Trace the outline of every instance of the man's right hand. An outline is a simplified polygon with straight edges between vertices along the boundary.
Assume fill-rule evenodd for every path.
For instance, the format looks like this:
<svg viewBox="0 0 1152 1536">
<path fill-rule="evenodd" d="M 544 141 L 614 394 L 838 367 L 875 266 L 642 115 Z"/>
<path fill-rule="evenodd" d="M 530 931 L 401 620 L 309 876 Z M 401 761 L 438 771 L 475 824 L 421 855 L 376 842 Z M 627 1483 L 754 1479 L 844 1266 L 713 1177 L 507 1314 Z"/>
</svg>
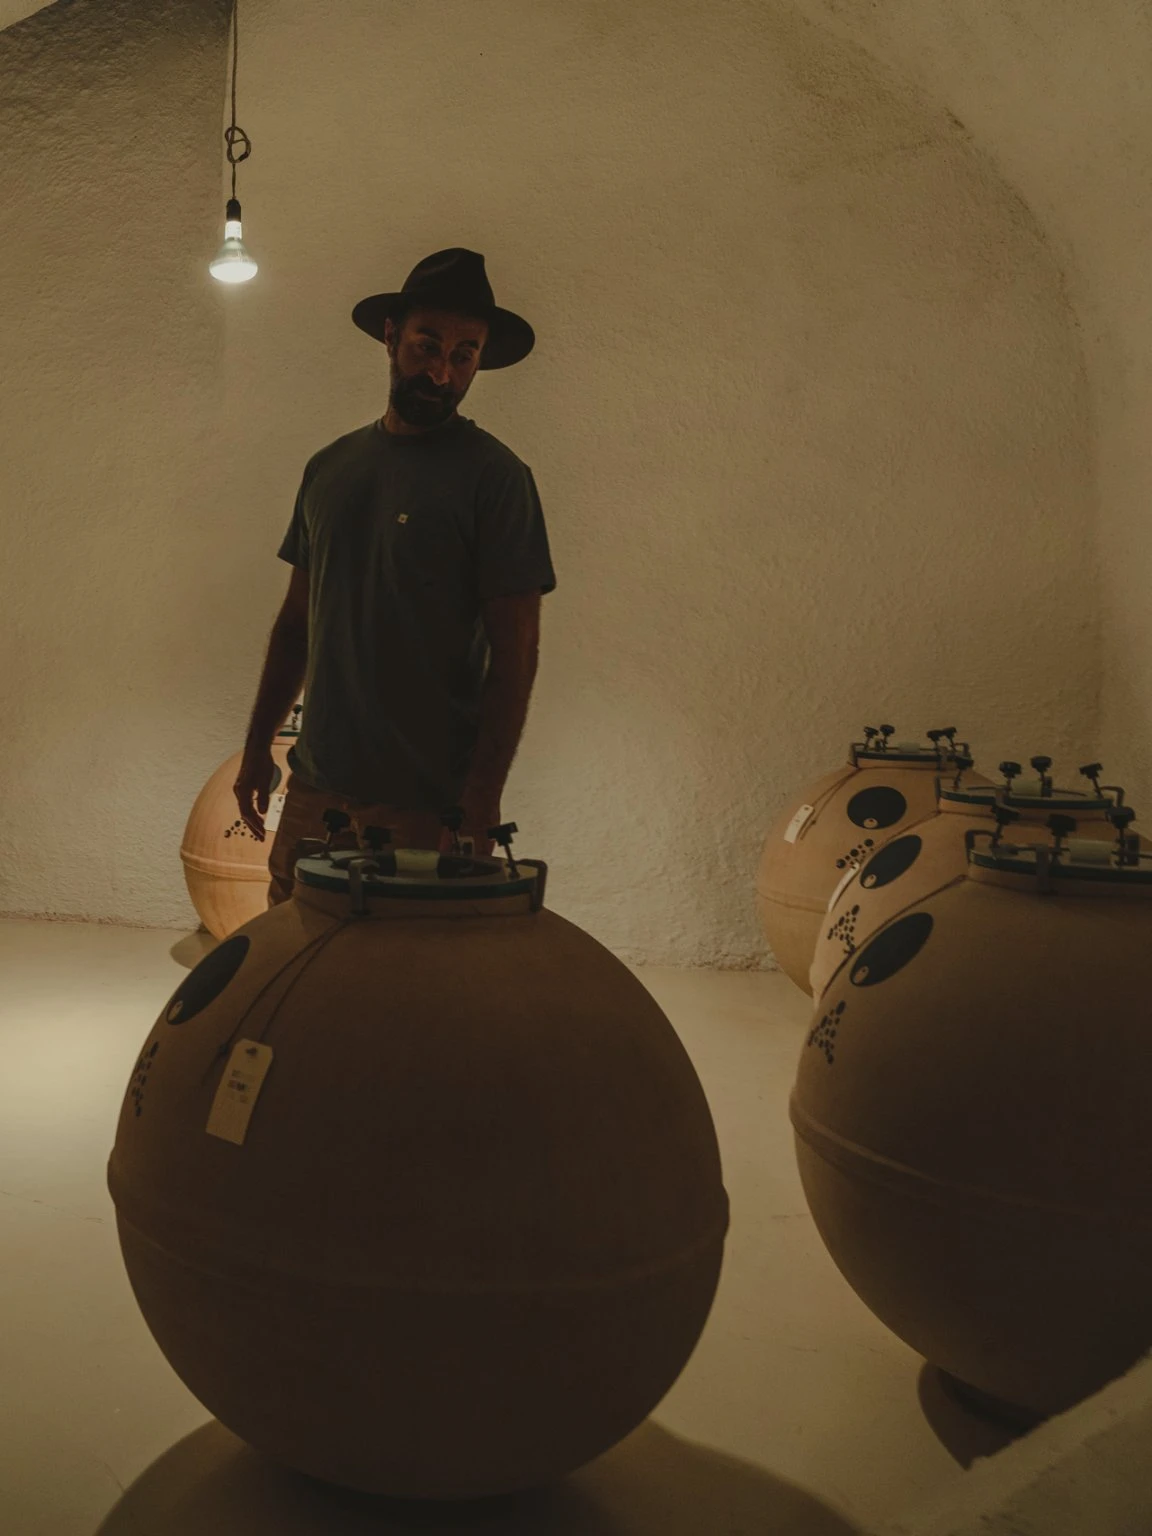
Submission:
<svg viewBox="0 0 1152 1536">
<path fill-rule="evenodd" d="M 257 840 L 265 840 L 264 816 L 267 812 L 276 767 L 270 748 L 252 749 L 245 750 L 237 779 L 233 787 L 241 819 Z"/>
</svg>

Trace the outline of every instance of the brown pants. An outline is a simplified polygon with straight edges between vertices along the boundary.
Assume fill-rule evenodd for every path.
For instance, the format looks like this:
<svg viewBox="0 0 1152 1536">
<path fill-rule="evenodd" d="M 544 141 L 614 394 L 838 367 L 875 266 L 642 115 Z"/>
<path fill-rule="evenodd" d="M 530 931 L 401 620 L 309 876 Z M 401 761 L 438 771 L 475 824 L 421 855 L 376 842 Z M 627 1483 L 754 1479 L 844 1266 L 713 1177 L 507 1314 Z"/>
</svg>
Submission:
<svg viewBox="0 0 1152 1536">
<path fill-rule="evenodd" d="M 332 847 L 351 847 L 357 844 L 356 832 L 372 825 L 389 828 L 394 846 L 421 849 L 440 850 L 445 834 L 437 812 L 401 811 L 394 807 L 357 801 L 332 792 L 313 788 L 294 775 L 289 778 L 284 805 L 269 857 L 271 880 L 268 899 L 269 908 L 287 900 L 292 896 L 297 843 L 304 838 L 328 838 L 328 831 L 322 819 L 325 810 L 339 808 L 351 817 L 352 827 L 332 839 Z"/>
</svg>

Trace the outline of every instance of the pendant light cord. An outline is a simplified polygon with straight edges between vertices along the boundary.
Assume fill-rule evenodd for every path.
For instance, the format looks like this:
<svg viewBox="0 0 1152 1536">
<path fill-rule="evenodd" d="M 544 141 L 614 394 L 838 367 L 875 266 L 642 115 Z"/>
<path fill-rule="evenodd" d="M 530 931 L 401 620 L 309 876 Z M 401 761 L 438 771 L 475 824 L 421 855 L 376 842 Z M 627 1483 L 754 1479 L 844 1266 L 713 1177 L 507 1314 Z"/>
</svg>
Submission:
<svg viewBox="0 0 1152 1536">
<path fill-rule="evenodd" d="M 227 157 L 231 166 L 232 198 L 236 199 L 236 166 L 251 154 L 251 142 L 248 136 L 236 123 L 238 47 L 238 8 L 239 0 L 233 0 L 232 13 L 233 53 L 231 78 L 231 124 L 225 131 L 226 149 Z M 242 152 L 236 153 L 236 147 L 238 143 L 242 145 Z"/>
</svg>

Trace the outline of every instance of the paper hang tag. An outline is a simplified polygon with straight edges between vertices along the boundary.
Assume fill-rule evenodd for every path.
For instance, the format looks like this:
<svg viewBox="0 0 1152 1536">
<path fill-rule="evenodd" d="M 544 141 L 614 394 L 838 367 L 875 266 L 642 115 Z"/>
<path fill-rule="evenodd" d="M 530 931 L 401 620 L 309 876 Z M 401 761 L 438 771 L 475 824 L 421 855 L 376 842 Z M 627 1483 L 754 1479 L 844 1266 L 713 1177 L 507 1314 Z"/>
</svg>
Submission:
<svg viewBox="0 0 1152 1536">
<path fill-rule="evenodd" d="M 800 833 L 814 812 L 814 806 L 805 804 L 799 808 L 789 823 L 784 833 L 784 842 L 795 843 Z"/>
<path fill-rule="evenodd" d="M 286 798 L 286 792 L 271 795 L 267 813 L 264 819 L 265 832 L 273 833 L 278 829 L 282 816 Z"/>
<path fill-rule="evenodd" d="M 256 1101 L 272 1061 L 273 1053 L 271 1047 L 260 1042 L 241 1039 L 234 1048 L 214 1099 L 206 1127 L 206 1133 L 240 1145 L 244 1142 Z"/>
</svg>

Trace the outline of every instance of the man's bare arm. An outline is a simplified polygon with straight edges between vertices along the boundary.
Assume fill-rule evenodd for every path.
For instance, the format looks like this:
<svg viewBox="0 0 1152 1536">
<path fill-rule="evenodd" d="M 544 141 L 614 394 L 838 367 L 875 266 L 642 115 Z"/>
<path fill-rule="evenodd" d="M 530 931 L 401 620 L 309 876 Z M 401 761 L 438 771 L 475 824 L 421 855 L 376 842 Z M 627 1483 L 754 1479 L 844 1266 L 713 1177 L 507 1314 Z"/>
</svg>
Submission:
<svg viewBox="0 0 1152 1536">
<path fill-rule="evenodd" d="M 480 834 L 499 818 L 500 799 L 523 732 L 538 663 L 541 599 L 539 591 L 491 599 L 482 606 L 482 617 L 490 648 L 490 662 L 481 698 L 478 738 L 462 803 L 466 812 L 465 831 Z"/>
<path fill-rule="evenodd" d="M 309 576 L 308 572 L 294 567 L 286 597 L 274 623 L 246 739 L 241 767 L 234 787 L 241 817 L 255 836 L 264 839 L 263 817 L 267 809 L 273 771 L 271 748 L 272 740 L 300 695 L 307 665 Z"/>
</svg>

